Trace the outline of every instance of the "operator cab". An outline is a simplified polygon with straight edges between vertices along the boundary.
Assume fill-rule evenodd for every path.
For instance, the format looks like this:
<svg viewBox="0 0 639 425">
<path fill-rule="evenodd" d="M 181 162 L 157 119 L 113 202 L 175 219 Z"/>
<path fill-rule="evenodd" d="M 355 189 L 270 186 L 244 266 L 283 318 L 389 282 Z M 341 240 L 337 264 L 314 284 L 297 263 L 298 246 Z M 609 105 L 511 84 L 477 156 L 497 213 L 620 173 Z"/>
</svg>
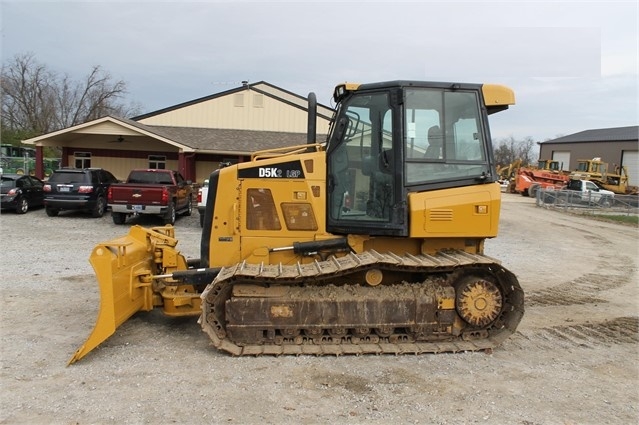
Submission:
<svg viewBox="0 0 639 425">
<path fill-rule="evenodd" d="M 515 101 L 511 90 L 502 86 L 401 81 L 362 85 L 346 84 L 336 87 L 334 98 L 338 106 L 328 139 L 327 152 L 327 231 L 337 234 L 355 234 L 408 236 L 408 227 L 407 193 L 491 183 L 497 180 L 487 122 L 487 114 L 505 109 Z"/>
</svg>

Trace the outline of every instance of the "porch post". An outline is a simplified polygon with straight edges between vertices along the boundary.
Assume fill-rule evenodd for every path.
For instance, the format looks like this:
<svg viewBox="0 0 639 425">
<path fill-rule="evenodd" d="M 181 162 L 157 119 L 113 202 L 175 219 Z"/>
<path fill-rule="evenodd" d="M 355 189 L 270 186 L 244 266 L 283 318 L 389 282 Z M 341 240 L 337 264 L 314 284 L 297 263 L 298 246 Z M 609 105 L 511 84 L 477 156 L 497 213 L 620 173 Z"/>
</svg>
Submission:
<svg viewBox="0 0 639 425">
<path fill-rule="evenodd" d="M 37 178 L 42 179 L 44 178 L 44 162 L 43 147 L 41 146 L 36 145 L 35 149 L 36 153 L 35 164 L 35 174 Z"/>
<path fill-rule="evenodd" d="M 69 165 L 69 156 L 70 148 L 66 147 L 63 147 L 62 150 L 61 164 L 60 165 L 61 168 L 70 166 Z"/>
<path fill-rule="evenodd" d="M 179 151 L 178 156 L 178 170 L 180 174 L 184 177 L 184 179 L 188 180 L 188 176 L 186 174 L 187 169 L 186 164 L 186 157 L 184 152 L 183 151 Z"/>
</svg>

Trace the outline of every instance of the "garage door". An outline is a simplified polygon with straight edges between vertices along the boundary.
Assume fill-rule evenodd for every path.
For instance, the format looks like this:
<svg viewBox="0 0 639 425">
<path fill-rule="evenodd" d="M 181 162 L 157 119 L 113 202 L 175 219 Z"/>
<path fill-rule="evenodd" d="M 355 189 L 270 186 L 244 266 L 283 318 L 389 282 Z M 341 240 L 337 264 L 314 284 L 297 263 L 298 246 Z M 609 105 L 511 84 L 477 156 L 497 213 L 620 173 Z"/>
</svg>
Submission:
<svg viewBox="0 0 639 425">
<path fill-rule="evenodd" d="M 561 169 L 564 170 L 570 170 L 570 153 L 569 151 L 563 152 L 565 151 L 555 151 L 552 155 L 552 159 L 558 161 Z"/>
<path fill-rule="evenodd" d="M 623 151 L 622 156 L 622 165 L 626 167 L 628 172 L 629 178 L 629 185 L 635 186 L 639 186 L 639 152 L 635 151 Z"/>
</svg>

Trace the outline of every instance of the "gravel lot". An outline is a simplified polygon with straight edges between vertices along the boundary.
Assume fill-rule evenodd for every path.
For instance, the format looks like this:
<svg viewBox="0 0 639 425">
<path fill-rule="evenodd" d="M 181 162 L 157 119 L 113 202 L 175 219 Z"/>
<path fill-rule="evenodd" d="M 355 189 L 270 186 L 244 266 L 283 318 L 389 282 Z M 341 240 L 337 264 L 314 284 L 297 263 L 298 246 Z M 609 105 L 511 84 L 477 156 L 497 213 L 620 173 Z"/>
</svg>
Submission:
<svg viewBox="0 0 639 425">
<path fill-rule="evenodd" d="M 499 259 L 518 276 L 526 295 L 526 313 L 516 334 L 492 352 L 406 356 L 274 357 L 236 358 L 212 349 L 195 319 L 168 319 L 158 311 L 137 314 L 117 330 L 116 334 L 78 363 L 66 368 L 67 361 L 92 330 L 100 298 L 88 257 L 95 244 L 127 233 L 128 226 L 114 226 L 109 215 L 98 220 L 72 213 L 49 219 L 41 208 L 21 216 L 6 212 L 0 216 L 2 301 L 1 322 L 0 424 L 314 424 L 318 423 L 363 424 L 627 424 L 639 421 L 638 279 L 639 233 L 637 227 L 612 224 L 535 207 L 533 199 L 504 193 L 500 236 L 486 243 L 488 254 Z M 199 258 L 200 219 L 196 213 L 176 221 L 178 246 L 188 258 Z M 148 219 L 139 223 L 147 226 L 161 224 Z"/>
</svg>

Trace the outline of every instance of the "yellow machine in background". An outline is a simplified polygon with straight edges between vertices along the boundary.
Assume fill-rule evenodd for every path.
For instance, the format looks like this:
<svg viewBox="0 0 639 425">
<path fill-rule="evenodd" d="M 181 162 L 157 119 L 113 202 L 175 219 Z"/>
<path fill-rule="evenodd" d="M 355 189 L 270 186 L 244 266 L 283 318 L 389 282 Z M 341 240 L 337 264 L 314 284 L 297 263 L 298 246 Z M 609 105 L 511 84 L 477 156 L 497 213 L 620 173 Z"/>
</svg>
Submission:
<svg viewBox="0 0 639 425">
<path fill-rule="evenodd" d="M 630 186 L 628 183 L 629 179 L 627 167 L 623 166 L 620 167 L 616 166 L 613 174 L 608 171 L 608 163 L 602 162 L 600 157 L 589 160 L 578 160 L 577 169 L 570 174 L 570 178 L 576 180 L 589 180 L 594 182 L 600 187 L 621 195 L 630 194 L 637 194 L 638 190 L 637 186 Z"/>
<path fill-rule="evenodd" d="M 484 255 L 484 240 L 498 235 L 500 200 L 487 117 L 515 103 L 512 90 L 496 85 L 395 81 L 371 84 L 340 84 L 333 94 L 337 107 L 326 143 L 315 143 L 316 96 L 309 95 L 309 144 L 255 153 L 251 161 L 215 170 L 210 176 L 200 260 L 187 262 L 177 249 L 173 226 L 146 229 L 134 225 L 126 236 L 97 245 L 90 257 L 101 291 L 101 305 L 94 331 L 69 361 L 78 361 L 116 331 L 117 327 L 137 312 L 160 308 L 169 316 L 200 316 L 199 322 L 217 348 L 236 355 L 405 353 L 492 349 L 514 332 L 523 315 L 523 293 L 515 276 L 494 259 Z"/>
</svg>

